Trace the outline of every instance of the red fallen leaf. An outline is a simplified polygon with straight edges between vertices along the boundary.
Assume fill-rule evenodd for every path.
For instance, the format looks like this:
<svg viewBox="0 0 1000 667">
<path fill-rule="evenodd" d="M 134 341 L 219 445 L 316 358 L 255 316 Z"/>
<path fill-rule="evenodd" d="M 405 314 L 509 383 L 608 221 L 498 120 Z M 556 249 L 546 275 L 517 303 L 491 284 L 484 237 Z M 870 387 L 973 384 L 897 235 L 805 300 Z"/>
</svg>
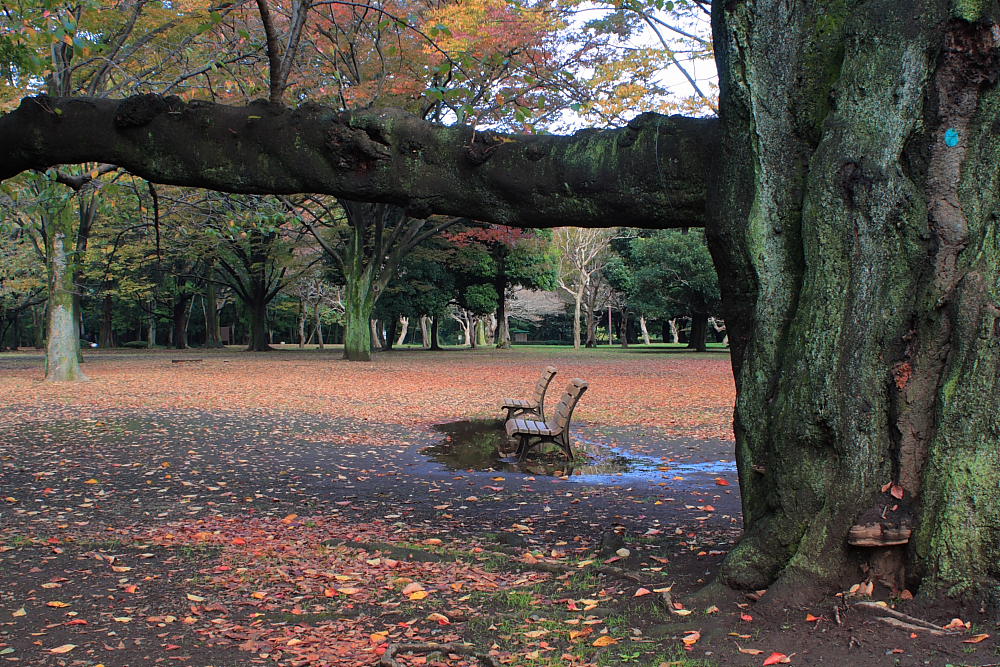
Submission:
<svg viewBox="0 0 1000 667">
<path fill-rule="evenodd" d="M 727 480 L 721 477 L 718 477 L 714 480 L 717 485 L 722 486 L 729 486 L 730 484 Z"/>
<path fill-rule="evenodd" d="M 236 537 L 231 542 L 231 544 L 236 545 L 246 545 L 247 543 L 245 539 L 244 538 Z"/>
<path fill-rule="evenodd" d="M 131 584 L 126 586 L 125 585 L 124 591 L 127 593 L 133 594 L 137 592 L 138 588 L 137 585 Z"/>
<path fill-rule="evenodd" d="M 791 659 L 786 655 L 778 652 L 774 652 L 762 663 L 764 666 L 787 663 L 791 663 Z"/>
<path fill-rule="evenodd" d="M 64 625 L 85 625 L 89 623 L 85 620 L 81 619 L 74 619 L 65 623 Z"/>
<path fill-rule="evenodd" d="M 814 614 L 809 613 L 804 619 L 808 622 L 816 622 L 822 619 L 821 618 L 821 617 L 813 615 Z"/>
<path fill-rule="evenodd" d="M 741 613 L 740 618 L 741 620 L 747 622 L 752 622 L 753 620 L 753 616 L 749 614 L 745 613 Z"/>
<path fill-rule="evenodd" d="M 181 646 L 180 645 L 172 644 L 168 644 L 164 647 L 166 651 L 175 650 L 181 648 Z"/>
<path fill-rule="evenodd" d="M 903 499 L 904 495 L 904 488 L 897 484 L 893 484 L 890 489 L 890 495 L 899 500 Z"/>
</svg>

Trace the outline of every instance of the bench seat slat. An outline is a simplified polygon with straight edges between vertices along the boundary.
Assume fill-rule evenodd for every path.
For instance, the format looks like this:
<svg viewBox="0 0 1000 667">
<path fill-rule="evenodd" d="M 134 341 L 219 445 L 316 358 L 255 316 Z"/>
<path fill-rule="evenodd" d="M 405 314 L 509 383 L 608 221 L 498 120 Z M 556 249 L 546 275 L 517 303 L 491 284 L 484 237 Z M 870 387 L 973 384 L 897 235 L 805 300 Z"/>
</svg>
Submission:
<svg viewBox="0 0 1000 667">
<path fill-rule="evenodd" d="M 533 401 L 524 399 L 504 398 L 502 404 L 503 407 L 525 408 L 534 408 L 538 407 L 537 403 Z"/>
</svg>

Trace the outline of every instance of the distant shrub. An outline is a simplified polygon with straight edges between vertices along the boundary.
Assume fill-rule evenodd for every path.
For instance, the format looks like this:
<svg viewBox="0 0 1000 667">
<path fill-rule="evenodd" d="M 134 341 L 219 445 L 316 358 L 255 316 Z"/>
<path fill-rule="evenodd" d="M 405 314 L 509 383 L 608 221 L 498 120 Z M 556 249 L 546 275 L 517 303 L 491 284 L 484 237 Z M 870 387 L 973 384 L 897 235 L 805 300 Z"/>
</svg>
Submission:
<svg viewBox="0 0 1000 667">
<path fill-rule="evenodd" d="M 137 341 L 129 341 L 121 344 L 120 347 L 126 348 L 143 349 L 148 347 L 148 341 L 135 340 Z"/>
</svg>

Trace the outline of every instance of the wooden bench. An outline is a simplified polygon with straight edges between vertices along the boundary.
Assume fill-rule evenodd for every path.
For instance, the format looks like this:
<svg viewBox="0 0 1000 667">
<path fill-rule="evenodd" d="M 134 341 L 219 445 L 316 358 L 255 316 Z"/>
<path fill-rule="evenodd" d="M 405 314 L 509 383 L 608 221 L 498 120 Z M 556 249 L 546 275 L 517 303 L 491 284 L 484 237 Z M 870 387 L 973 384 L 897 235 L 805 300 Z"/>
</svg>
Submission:
<svg viewBox="0 0 1000 667">
<path fill-rule="evenodd" d="M 545 442 L 550 442 L 560 447 L 568 460 L 573 458 L 570 436 L 570 423 L 573 412 L 580 398 L 588 387 L 588 383 L 579 378 L 571 380 L 558 404 L 551 420 L 543 421 L 521 418 L 512 419 L 506 422 L 506 430 L 508 437 L 518 439 L 516 455 L 519 459 L 524 457 L 531 448 Z"/>
<path fill-rule="evenodd" d="M 547 366 L 535 386 L 533 399 L 523 399 L 503 398 L 501 409 L 506 410 L 505 422 L 518 415 L 534 414 L 544 421 L 544 401 L 547 389 L 557 372 L 556 368 L 552 366 Z"/>
</svg>

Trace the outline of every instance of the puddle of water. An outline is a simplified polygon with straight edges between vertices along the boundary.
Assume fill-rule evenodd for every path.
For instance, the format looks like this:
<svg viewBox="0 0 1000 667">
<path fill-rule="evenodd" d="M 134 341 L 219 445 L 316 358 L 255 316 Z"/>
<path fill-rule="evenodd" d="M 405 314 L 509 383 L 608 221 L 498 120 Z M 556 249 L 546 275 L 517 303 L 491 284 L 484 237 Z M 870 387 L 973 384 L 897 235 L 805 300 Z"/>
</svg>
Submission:
<svg viewBox="0 0 1000 667">
<path fill-rule="evenodd" d="M 571 482 L 596 485 L 658 484 L 664 482 L 672 485 L 691 483 L 704 483 L 706 478 L 735 473 L 735 462 L 726 460 L 700 462 L 668 463 L 632 452 L 626 449 L 588 440 L 575 440 L 574 449 L 578 457 L 572 461 L 565 461 L 559 452 L 541 456 L 534 455 L 523 461 L 513 460 L 501 422 L 490 421 L 465 421 L 442 424 L 434 427 L 445 435 L 441 442 L 420 450 L 421 454 L 451 470 L 466 470 L 519 473 L 569 478 Z"/>
</svg>

